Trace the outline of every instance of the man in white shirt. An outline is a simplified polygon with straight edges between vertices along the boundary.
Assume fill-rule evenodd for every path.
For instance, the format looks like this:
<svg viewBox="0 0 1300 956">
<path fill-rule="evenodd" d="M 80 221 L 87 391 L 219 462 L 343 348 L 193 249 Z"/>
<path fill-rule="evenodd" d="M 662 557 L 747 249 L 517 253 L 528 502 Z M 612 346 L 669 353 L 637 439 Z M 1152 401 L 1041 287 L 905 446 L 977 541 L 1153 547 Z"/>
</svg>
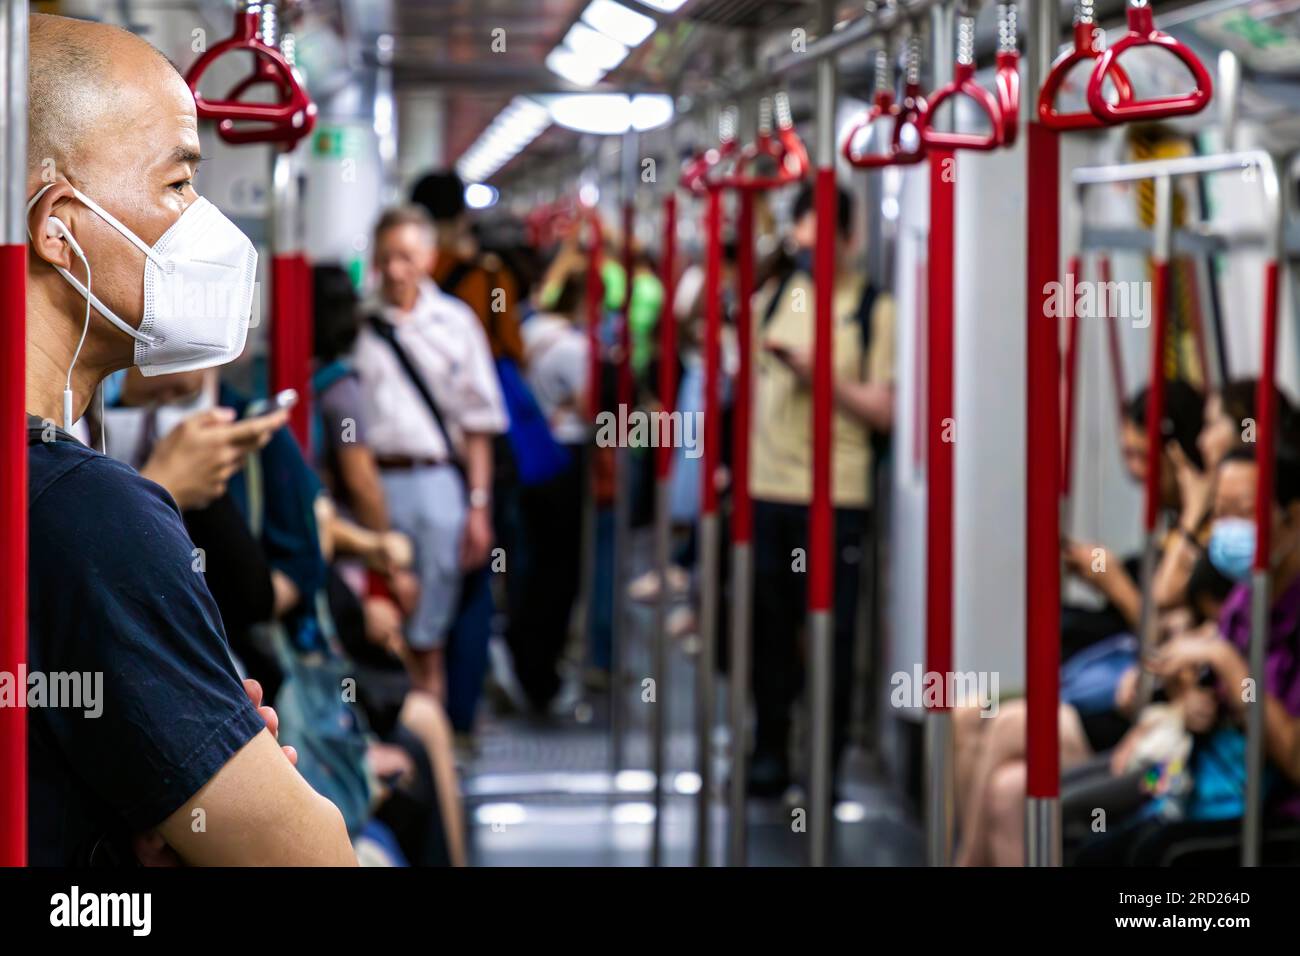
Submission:
<svg viewBox="0 0 1300 956">
<path fill-rule="evenodd" d="M 462 302 L 441 292 L 428 277 L 437 252 L 433 225 L 421 208 L 401 207 L 384 212 L 374 230 L 374 265 L 380 281 L 380 303 L 359 332 L 352 361 L 359 375 L 370 443 L 381 469 L 391 524 L 414 540 L 421 594 L 407 634 L 420 686 L 447 701 L 448 665 L 443 651 L 470 588 L 487 588 L 482 574 L 492 547 L 491 497 L 493 436 L 506 431 L 508 420 L 488 342 L 476 317 Z M 481 643 L 485 660 L 487 633 L 471 638 Z"/>
</svg>

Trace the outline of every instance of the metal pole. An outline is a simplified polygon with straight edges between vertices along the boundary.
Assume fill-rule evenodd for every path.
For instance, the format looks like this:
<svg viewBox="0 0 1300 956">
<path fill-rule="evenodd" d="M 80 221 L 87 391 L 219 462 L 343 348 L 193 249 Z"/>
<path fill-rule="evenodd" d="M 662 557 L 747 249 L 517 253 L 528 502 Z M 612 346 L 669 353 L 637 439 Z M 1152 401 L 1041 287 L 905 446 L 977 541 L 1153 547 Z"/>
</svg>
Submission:
<svg viewBox="0 0 1300 956">
<path fill-rule="evenodd" d="M 1242 865 L 1253 867 L 1261 864 L 1265 730 L 1266 657 L 1271 611 L 1271 519 L 1273 510 L 1276 445 L 1276 405 L 1274 379 L 1276 374 L 1280 272 L 1283 266 L 1281 201 L 1275 172 L 1267 165 L 1260 172 L 1273 207 L 1272 238 L 1272 260 L 1266 264 L 1264 308 L 1262 327 L 1261 365 L 1256 398 L 1258 425 L 1256 504 L 1256 545 L 1251 579 L 1252 601 L 1249 659 L 1250 673 L 1255 683 L 1253 699 L 1247 703 L 1246 787 L 1242 837 Z"/>
<path fill-rule="evenodd" d="M 656 691 L 651 717 L 652 759 L 655 816 L 651 852 L 651 866 L 659 866 L 663 863 L 665 744 L 665 733 L 667 720 L 668 648 L 667 619 L 670 596 L 667 578 L 670 561 L 671 536 L 670 491 L 673 451 L 667 426 L 660 434 L 656 457 L 654 549 L 659 591 L 656 602 L 652 667 Z M 676 354 L 676 314 L 674 308 L 676 281 L 676 261 L 677 201 L 674 180 L 664 203 L 664 231 L 661 268 L 664 292 L 660 323 L 659 391 L 661 408 L 668 416 L 675 410 L 677 385 Z"/>
<path fill-rule="evenodd" d="M 722 195 L 719 189 L 709 188 L 706 204 L 705 340 L 704 345 L 704 401 L 705 415 L 701 513 L 699 529 L 699 567 L 701 602 L 698 656 L 696 666 L 696 756 L 699 778 L 696 805 L 695 866 L 708 866 L 710 858 L 710 812 L 712 781 L 712 736 L 715 701 L 714 662 L 719 603 L 718 578 L 721 544 L 716 480 L 721 448 L 720 376 Z"/>
<path fill-rule="evenodd" d="M 923 429 L 926 448 L 926 588 L 925 634 L 926 674 L 938 675 L 946 687 L 946 676 L 953 670 L 953 453 L 955 418 L 953 381 L 955 336 L 954 323 L 956 158 L 953 150 L 940 148 L 928 150 L 930 219 L 927 256 L 928 320 L 926 363 L 926 409 Z M 943 698 L 937 706 L 927 706 L 924 716 L 927 860 L 930 866 L 947 866 L 951 862 L 953 822 L 952 736 L 950 702 Z M 936 87 L 948 82 L 951 73 L 954 22 L 952 6 L 939 6 L 931 10 L 932 56 Z"/>
<path fill-rule="evenodd" d="M 614 772 L 619 772 L 625 764 L 626 700 L 628 606 L 627 591 L 631 545 L 631 451 L 621 441 L 615 451 L 613 601 L 612 606 L 613 681 L 615 689 L 613 704 L 617 731 L 614 741 Z M 630 129 L 623 136 L 621 146 L 621 220 L 622 242 L 620 261 L 624 276 L 623 298 L 621 302 L 616 342 L 617 396 L 619 420 L 632 411 L 634 400 L 633 383 L 630 360 L 631 340 L 629 315 L 632 295 L 633 260 L 634 204 L 638 136 Z"/>
<path fill-rule="evenodd" d="M 0 337 L 0 574 L 6 585 L 0 589 L 0 671 L 15 674 L 24 671 L 27 657 L 27 458 L 25 424 L 26 289 L 26 255 L 28 8 L 26 0 L 0 0 Z M 0 788 L 0 866 L 25 866 L 27 861 L 27 731 L 25 707 L 0 707 L 0 774 L 6 783 Z"/>
<path fill-rule="evenodd" d="M 1026 130 L 1026 256 L 1026 672 L 1027 740 L 1026 858 L 1030 866 L 1059 866 L 1061 861 L 1058 712 L 1059 708 L 1060 548 L 1061 435 L 1058 319 L 1046 308 L 1051 286 L 1059 276 L 1059 136 L 1039 121 L 1035 104 L 1058 45 L 1059 27 L 1056 3 L 1026 4 L 1026 68 L 1023 124 Z"/>
<path fill-rule="evenodd" d="M 732 577 L 729 693 L 731 760 L 728 855 L 728 866 L 746 866 L 746 781 L 748 762 L 748 706 L 751 669 L 752 583 L 752 504 L 749 491 L 750 411 L 752 384 L 752 324 L 750 304 L 754 281 L 754 197 L 751 191 L 740 191 L 736 233 L 737 247 L 737 280 L 736 323 L 739 358 L 739 366 L 733 392 L 732 507 Z"/>
<path fill-rule="evenodd" d="M 810 864 L 815 867 L 827 866 L 830 856 L 833 773 L 833 701 L 834 633 L 833 606 L 835 556 L 831 464 L 834 298 L 838 193 L 835 166 L 836 61 L 832 55 L 818 61 L 815 106 L 815 191 L 816 237 L 814 253 L 814 334 L 811 426 L 812 456 L 808 544 L 808 620 L 810 679 L 807 695 L 811 712 L 811 755 L 809 807 Z M 829 36 L 834 20 L 834 0 L 823 0 L 821 8 L 821 36 Z"/>
</svg>

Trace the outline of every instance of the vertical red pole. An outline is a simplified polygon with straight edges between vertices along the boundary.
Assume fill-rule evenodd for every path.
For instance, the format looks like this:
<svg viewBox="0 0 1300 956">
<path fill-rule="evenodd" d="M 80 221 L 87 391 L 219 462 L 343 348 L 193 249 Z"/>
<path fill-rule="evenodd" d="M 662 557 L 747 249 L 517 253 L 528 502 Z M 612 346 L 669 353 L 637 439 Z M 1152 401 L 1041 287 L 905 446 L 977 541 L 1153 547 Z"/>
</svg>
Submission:
<svg viewBox="0 0 1300 956">
<path fill-rule="evenodd" d="M 1167 334 L 1165 311 L 1168 298 L 1170 264 L 1168 260 L 1157 260 L 1153 265 L 1153 314 L 1151 318 L 1153 329 L 1150 362 L 1150 372 L 1146 408 L 1146 479 L 1144 492 L 1144 530 L 1148 536 L 1154 534 L 1160 511 L 1160 480 L 1165 440 L 1162 427 L 1165 403 L 1164 387 L 1165 381 L 1165 357 Z"/>
<path fill-rule="evenodd" d="M 739 366 L 734 389 L 733 408 L 732 489 L 733 507 L 731 529 L 733 543 L 748 543 L 752 537 L 752 504 L 749 487 L 749 474 L 752 374 L 752 331 L 751 304 L 754 282 L 754 257 L 753 240 L 754 218 L 754 196 L 750 190 L 742 190 L 739 194 L 736 234 L 737 246 L 737 280 L 736 325 L 739 356 Z"/>
<path fill-rule="evenodd" d="M 26 244 L 0 244 L 0 327 L 3 337 L 0 347 L 0 478 L 0 515 L 4 518 L 0 536 L 0 614 L 0 671 L 12 674 L 23 673 L 27 656 L 27 503 L 27 464 L 25 402 L 25 312 Z M 26 866 L 27 830 L 27 773 L 25 696 L 18 706 L 0 708 L 0 774 L 5 782 L 0 787 L 0 866 Z"/>
<path fill-rule="evenodd" d="M 721 418 L 720 407 L 721 250 L 722 206 L 720 189 L 710 188 L 707 195 L 706 210 L 705 332 L 704 347 L 704 445 L 703 453 L 701 515 L 707 516 L 716 514 L 718 505 L 716 474 L 720 458 Z"/>
<path fill-rule="evenodd" d="M 26 342 L 26 185 L 28 38 L 28 4 L 23 0 L 0 2 L 0 582 L 0 671 L 16 675 L 24 672 L 27 659 L 27 472 L 25 370 Z M 24 697 L 17 706 L 0 708 L 0 866 L 25 866 L 27 861 L 27 723 Z"/>
<path fill-rule="evenodd" d="M 603 312 L 604 285 L 601 273 L 603 262 L 603 234 L 598 213 L 594 208 L 586 212 L 591 245 L 586 282 L 588 357 L 588 405 L 589 417 L 594 421 L 601 410 L 601 381 L 602 363 L 601 340 Z"/>
<path fill-rule="evenodd" d="M 1068 303 L 1070 311 L 1067 317 L 1067 335 L 1063 384 L 1063 399 L 1064 403 L 1062 445 L 1062 460 L 1060 480 L 1062 498 L 1069 498 L 1072 486 L 1074 431 L 1080 328 L 1078 310 L 1078 284 L 1083 281 L 1081 257 L 1075 255 L 1069 259 L 1064 301 Z"/>
<path fill-rule="evenodd" d="M 1035 119 L 1027 124 L 1027 215 L 1026 438 L 1026 619 L 1027 791 L 1031 807 L 1029 859 L 1041 865 L 1058 862 L 1053 814 L 1059 791 L 1059 750 L 1058 721 L 1060 642 L 1060 582 L 1059 501 L 1061 454 L 1060 427 L 1060 363 L 1058 318 L 1048 314 L 1047 301 L 1059 271 L 1059 137 Z"/>
<path fill-rule="evenodd" d="M 298 368 L 302 337 L 301 294 L 301 255 L 293 252 L 273 255 L 271 264 L 272 304 L 270 339 L 270 389 L 272 393 L 289 388 L 299 389 L 300 399 L 304 394 Z M 295 436 L 301 442 L 304 438 L 295 431 Z"/>
<path fill-rule="evenodd" d="M 658 373 L 658 388 L 661 407 L 665 414 L 656 452 L 656 475 L 660 480 L 670 477 L 672 462 L 671 436 L 668 415 L 676 409 L 677 367 L 676 316 L 674 305 L 676 290 L 676 260 L 677 199 L 675 194 L 670 194 L 664 201 L 664 231 L 661 268 L 663 291 L 663 305 L 660 316 L 660 361 Z"/>
<path fill-rule="evenodd" d="M 955 156 L 951 149 L 935 149 L 928 152 L 930 180 L 930 228 L 928 238 L 928 288 L 927 383 L 924 428 L 926 448 L 926 673 L 948 675 L 953 667 L 952 627 L 953 617 L 953 449 L 955 434 L 953 373 L 954 351 L 955 215 Z M 947 712 L 950 704 L 944 696 L 938 705 L 926 709 Z"/>
<path fill-rule="evenodd" d="M 621 262 L 624 273 L 624 296 L 621 304 L 620 325 L 620 354 L 618 370 L 618 385 L 619 403 L 630 411 L 634 401 L 634 386 L 631 362 L 632 334 L 630 324 L 634 263 L 633 233 L 635 224 L 635 209 L 631 200 L 624 202 L 622 208 L 622 227 L 623 239 Z"/>
</svg>

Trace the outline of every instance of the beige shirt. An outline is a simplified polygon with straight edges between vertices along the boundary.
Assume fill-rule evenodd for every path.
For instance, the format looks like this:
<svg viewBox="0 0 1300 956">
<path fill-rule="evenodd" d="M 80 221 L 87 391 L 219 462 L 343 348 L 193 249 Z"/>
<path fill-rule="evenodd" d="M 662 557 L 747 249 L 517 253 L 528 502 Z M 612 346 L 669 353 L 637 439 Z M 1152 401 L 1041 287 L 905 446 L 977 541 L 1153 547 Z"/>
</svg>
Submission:
<svg viewBox="0 0 1300 956">
<path fill-rule="evenodd" d="M 407 313 L 388 306 L 379 311 L 395 327 L 396 340 L 422 375 L 434 397 L 453 442 L 459 447 L 465 432 L 497 434 L 507 430 L 508 418 L 491 352 L 480 322 L 465 304 L 439 290 L 431 281 L 422 284 L 415 306 Z M 368 441 L 376 453 L 447 461 L 449 451 L 426 403 L 402 367 L 390 345 L 365 323 L 354 346 L 353 361 L 361 382 Z"/>
<path fill-rule="evenodd" d="M 750 474 L 751 494 L 758 499 L 807 505 L 811 499 L 811 431 L 812 391 L 784 362 L 764 348 L 765 343 L 781 344 L 794 351 L 812 351 L 815 301 L 811 277 L 798 271 L 786 284 L 770 321 L 763 323 L 774 288 L 766 288 L 757 295 L 752 310 L 754 325 L 753 429 Z M 843 272 L 837 281 L 833 302 L 833 367 L 838 380 L 893 382 L 894 312 L 892 299 L 881 293 L 874 302 L 868 355 L 862 355 L 862 329 L 856 315 L 865 284 L 863 276 Z M 870 503 L 871 450 L 868 427 L 836 405 L 832 425 L 832 503 L 837 507 L 867 507 Z"/>
</svg>

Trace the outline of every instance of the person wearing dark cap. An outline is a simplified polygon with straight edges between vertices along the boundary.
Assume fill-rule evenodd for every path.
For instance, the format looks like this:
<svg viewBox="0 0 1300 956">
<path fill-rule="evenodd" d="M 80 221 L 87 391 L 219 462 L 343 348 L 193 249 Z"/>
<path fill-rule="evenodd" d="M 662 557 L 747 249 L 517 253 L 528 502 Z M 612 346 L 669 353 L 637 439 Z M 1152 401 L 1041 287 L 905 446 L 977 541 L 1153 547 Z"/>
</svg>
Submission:
<svg viewBox="0 0 1300 956">
<path fill-rule="evenodd" d="M 482 252 L 471 228 L 464 195 L 465 185 L 454 171 L 428 173 L 418 181 L 412 191 L 412 202 L 426 209 L 435 223 L 438 254 L 430 276 L 440 290 L 465 302 L 474 312 L 482 323 L 495 359 L 507 358 L 522 366 L 524 351 L 517 312 L 518 292 L 513 276 L 496 255 Z"/>
</svg>

